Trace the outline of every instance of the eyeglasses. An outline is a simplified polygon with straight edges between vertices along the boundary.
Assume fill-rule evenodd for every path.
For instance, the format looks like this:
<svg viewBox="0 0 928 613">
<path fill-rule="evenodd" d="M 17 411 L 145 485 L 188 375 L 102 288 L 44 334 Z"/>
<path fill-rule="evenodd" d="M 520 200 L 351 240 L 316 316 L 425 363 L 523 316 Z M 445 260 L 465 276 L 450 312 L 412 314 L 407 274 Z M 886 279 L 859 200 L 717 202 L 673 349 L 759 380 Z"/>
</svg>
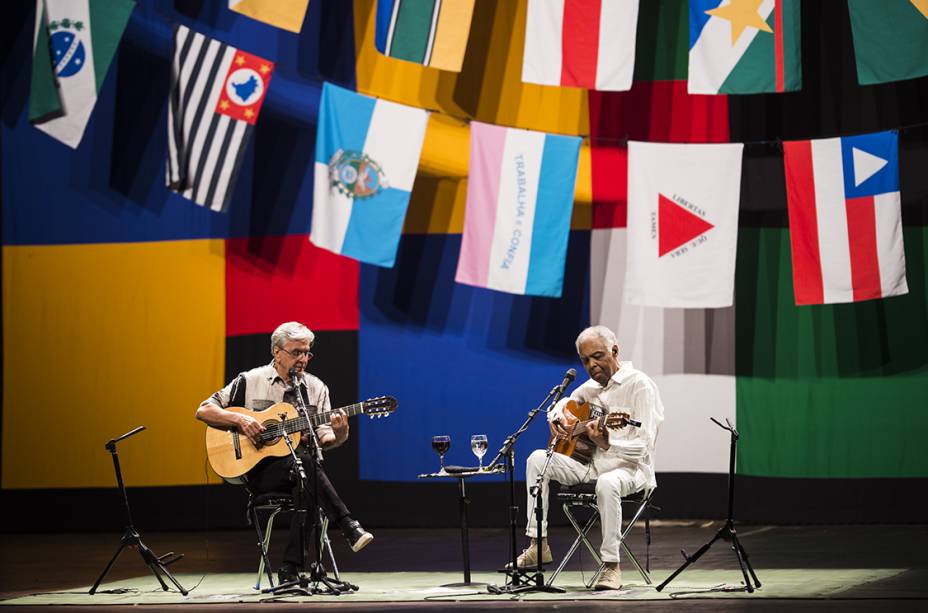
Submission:
<svg viewBox="0 0 928 613">
<path fill-rule="evenodd" d="M 295 359 L 299 359 L 305 357 L 310 361 L 314 355 L 311 351 L 299 349 L 291 351 L 281 347 L 280 350 L 286 353 Z"/>
</svg>

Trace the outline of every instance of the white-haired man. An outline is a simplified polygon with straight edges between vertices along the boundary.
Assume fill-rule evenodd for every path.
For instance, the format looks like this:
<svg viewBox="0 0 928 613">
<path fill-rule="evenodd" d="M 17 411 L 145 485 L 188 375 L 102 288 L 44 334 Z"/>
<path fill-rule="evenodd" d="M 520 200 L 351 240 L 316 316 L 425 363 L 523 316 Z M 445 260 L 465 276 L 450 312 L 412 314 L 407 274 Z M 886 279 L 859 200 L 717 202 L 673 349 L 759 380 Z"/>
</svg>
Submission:
<svg viewBox="0 0 928 613">
<path fill-rule="evenodd" d="M 623 411 L 629 413 L 631 419 L 642 422 L 640 427 L 629 426 L 601 431 L 594 420 L 586 424 L 585 433 L 596 446 L 590 462 L 586 465 L 568 456 L 554 453 L 543 480 L 542 497 L 544 519 L 540 536 L 542 561 L 546 563 L 553 560 L 546 536 L 548 496 L 548 481 L 552 479 L 564 485 L 595 482 L 602 532 L 600 554 L 606 566 L 595 587 L 599 590 L 619 589 L 622 585 L 619 563 L 619 537 L 621 530 L 621 498 L 635 492 L 656 487 L 653 456 L 658 427 L 663 420 L 664 411 L 656 385 L 648 376 L 633 367 L 631 362 L 619 362 L 619 348 L 614 333 L 606 326 L 593 326 L 582 331 L 576 339 L 578 356 L 590 379 L 574 390 L 569 397 L 561 400 L 549 416 L 554 428 L 566 432 L 572 429 L 578 420 L 563 408 L 571 398 L 578 403 L 587 402 L 604 408 L 605 412 Z M 537 566 L 538 540 L 534 498 L 530 494 L 546 461 L 546 451 L 537 449 L 527 458 L 526 480 L 529 491 L 527 535 L 532 538 L 531 545 L 517 558 L 520 569 Z"/>
<path fill-rule="evenodd" d="M 233 427 L 253 441 L 265 429 L 259 421 L 250 416 L 226 410 L 226 407 L 235 406 L 261 411 L 281 402 L 298 405 L 296 393 L 302 394 L 305 406 L 321 411 L 331 410 L 328 388 L 321 380 L 305 371 L 314 354 L 310 350 L 315 338 L 313 332 L 300 322 L 287 322 L 279 326 L 271 335 L 272 362 L 239 374 L 234 380 L 202 402 L 196 412 L 196 417 L 214 427 Z M 297 449 L 309 476 L 309 487 L 315 486 L 320 505 L 332 523 L 339 526 L 354 551 L 359 551 L 374 538 L 351 515 L 322 468 L 314 460 L 308 448 L 308 434 L 304 433 L 301 444 Z M 263 458 L 245 477 L 250 490 L 256 493 L 297 490 L 299 485 L 292 469 L 292 457 Z M 303 557 L 298 521 L 291 521 L 290 535 L 279 573 L 281 583 L 297 579 Z M 321 445 L 326 450 L 339 446 L 347 440 L 349 433 L 348 418 L 340 411 L 336 411 L 328 424 L 318 426 L 315 431 Z M 310 490 L 305 497 L 307 507 L 315 499 Z M 289 374 L 292 369 L 295 373 L 292 382 Z M 315 479 L 310 471 L 315 467 Z"/>
</svg>

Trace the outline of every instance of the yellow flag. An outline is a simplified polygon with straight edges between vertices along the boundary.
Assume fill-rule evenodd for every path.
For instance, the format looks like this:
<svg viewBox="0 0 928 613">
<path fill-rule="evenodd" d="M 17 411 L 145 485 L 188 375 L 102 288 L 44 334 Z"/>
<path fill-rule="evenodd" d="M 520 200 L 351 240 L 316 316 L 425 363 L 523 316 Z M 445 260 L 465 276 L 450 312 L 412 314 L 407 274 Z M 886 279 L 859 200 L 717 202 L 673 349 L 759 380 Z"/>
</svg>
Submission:
<svg viewBox="0 0 928 613">
<path fill-rule="evenodd" d="M 298 33 L 302 26 L 309 0 L 229 0 L 229 8 L 234 11 L 292 32 Z"/>
</svg>

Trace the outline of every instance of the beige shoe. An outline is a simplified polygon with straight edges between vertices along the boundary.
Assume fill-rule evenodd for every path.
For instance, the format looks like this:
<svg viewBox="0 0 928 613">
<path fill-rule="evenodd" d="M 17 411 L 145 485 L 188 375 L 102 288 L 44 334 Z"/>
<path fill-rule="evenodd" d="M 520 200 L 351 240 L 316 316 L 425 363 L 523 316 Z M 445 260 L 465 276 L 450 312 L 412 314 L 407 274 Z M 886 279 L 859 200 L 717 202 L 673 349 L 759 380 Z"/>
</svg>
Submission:
<svg viewBox="0 0 928 613">
<path fill-rule="evenodd" d="M 604 569 L 594 587 L 595 590 L 619 590 L 622 586 L 622 582 L 621 571 L 617 563 L 606 563 Z"/>
<path fill-rule="evenodd" d="M 536 540 L 532 538 L 532 544 L 527 548 L 518 556 L 517 561 L 518 568 L 523 569 L 537 568 L 537 551 Z M 552 553 L 546 538 L 543 538 L 541 550 L 542 554 L 542 564 L 547 564 L 553 561 Z M 511 568 L 511 562 L 506 564 L 506 568 Z"/>
</svg>

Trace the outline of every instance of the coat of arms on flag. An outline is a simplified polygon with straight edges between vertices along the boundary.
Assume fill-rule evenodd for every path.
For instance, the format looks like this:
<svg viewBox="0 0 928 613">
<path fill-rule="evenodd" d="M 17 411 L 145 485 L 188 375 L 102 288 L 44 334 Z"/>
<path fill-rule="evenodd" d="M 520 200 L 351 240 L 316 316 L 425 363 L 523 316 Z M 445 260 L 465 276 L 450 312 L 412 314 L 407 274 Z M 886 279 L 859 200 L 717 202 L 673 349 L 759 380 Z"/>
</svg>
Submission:
<svg viewBox="0 0 928 613">
<path fill-rule="evenodd" d="M 134 0 L 37 0 L 29 113 L 29 120 L 39 129 L 72 148 L 78 147 L 93 110 L 101 87 L 131 13 L 135 5 Z"/>
<path fill-rule="evenodd" d="M 730 306 L 733 302 L 735 257 L 743 143 L 687 145 L 629 142 L 628 248 L 625 299 L 630 304 L 665 307 L 710 308 Z"/>
<path fill-rule="evenodd" d="M 904 294 L 908 292 L 905 273 L 898 163 L 898 136 L 894 131 L 855 136 L 784 143 L 784 150 L 795 299 L 797 305 L 849 302 Z"/>
<path fill-rule="evenodd" d="M 386 267 L 393 266 L 417 169 L 429 112 L 388 101 L 375 99 L 326 83 L 323 87 L 317 134 L 312 219 L 310 239 L 317 246 L 364 262 Z"/>
<path fill-rule="evenodd" d="M 274 67 L 273 63 L 195 32 L 184 26 L 176 26 L 174 36 L 174 60 L 172 66 L 172 83 L 168 113 L 168 152 L 166 178 L 168 187 L 200 205 L 218 211 L 225 210 L 233 189 L 247 144 L 263 103 Z"/>
<path fill-rule="evenodd" d="M 688 91 L 695 94 L 738 94 L 793 91 L 801 87 L 799 0 L 690 0 L 690 33 Z"/>
</svg>

